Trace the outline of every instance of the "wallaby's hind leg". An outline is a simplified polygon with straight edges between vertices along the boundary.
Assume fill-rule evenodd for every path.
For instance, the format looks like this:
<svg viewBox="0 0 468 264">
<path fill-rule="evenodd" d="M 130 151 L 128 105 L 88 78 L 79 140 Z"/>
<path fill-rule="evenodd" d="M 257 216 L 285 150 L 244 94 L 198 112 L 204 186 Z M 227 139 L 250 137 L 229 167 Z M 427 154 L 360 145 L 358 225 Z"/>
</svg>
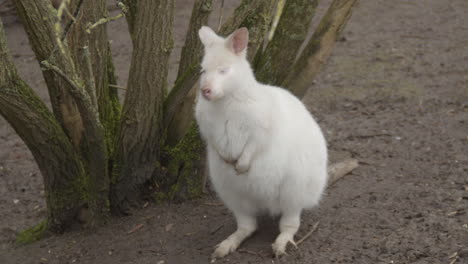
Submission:
<svg viewBox="0 0 468 264">
<path fill-rule="evenodd" d="M 234 212 L 236 218 L 237 224 L 237 230 L 226 239 L 216 246 L 216 249 L 212 255 L 212 259 L 221 258 L 232 252 L 236 250 L 242 242 L 256 230 L 257 226 L 256 216 L 254 215 L 242 214 Z"/>
<path fill-rule="evenodd" d="M 286 254 L 286 247 L 288 243 L 292 243 L 295 247 L 296 245 L 294 241 L 294 236 L 298 230 L 300 225 L 300 218 L 301 210 L 288 210 L 282 214 L 279 225 L 280 233 L 276 239 L 272 246 L 273 252 L 276 257 Z"/>
</svg>

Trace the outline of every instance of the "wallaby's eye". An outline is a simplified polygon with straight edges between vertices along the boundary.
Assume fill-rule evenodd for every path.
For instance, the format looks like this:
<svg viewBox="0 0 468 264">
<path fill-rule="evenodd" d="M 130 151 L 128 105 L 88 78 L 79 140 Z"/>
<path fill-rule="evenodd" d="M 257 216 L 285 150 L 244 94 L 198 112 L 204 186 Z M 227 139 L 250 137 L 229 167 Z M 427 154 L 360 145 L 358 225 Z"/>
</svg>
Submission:
<svg viewBox="0 0 468 264">
<path fill-rule="evenodd" d="M 228 67 L 225 67 L 218 69 L 218 73 L 223 75 L 227 73 L 228 73 L 229 69 Z"/>
</svg>

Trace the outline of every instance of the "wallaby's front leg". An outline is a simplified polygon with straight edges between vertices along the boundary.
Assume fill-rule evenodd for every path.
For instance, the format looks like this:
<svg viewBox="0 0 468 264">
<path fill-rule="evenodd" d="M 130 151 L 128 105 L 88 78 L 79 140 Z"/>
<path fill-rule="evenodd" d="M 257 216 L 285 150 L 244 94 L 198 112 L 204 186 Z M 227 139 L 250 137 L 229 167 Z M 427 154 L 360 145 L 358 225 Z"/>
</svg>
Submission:
<svg viewBox="0 0 468 264">
<path fill-rule="evenodd" d="M 251 140 L 248 140 L 241 154 L 237 160 L 235 164 L 235 169 L 238 174 L 241 174 L 247 172 L 250 168 L 253 157 L 257 150 L 257 144 Z"/>
</svg>

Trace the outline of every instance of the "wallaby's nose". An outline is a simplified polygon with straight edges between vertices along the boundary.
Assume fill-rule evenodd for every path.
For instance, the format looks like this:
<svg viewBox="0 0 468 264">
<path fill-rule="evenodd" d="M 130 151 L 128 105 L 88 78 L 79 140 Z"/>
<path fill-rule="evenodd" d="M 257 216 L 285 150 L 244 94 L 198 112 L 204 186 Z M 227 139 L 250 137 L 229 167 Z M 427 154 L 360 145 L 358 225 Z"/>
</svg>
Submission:
<svg viewBox="0 0 468 264">
<path fill-rule="evenodd" d="M 208 86 L 204 86 L 203 88 L 202 86 L 201 92 L 202 90 L 202 95 L 208 100 L 210 100 L 212 91 L 211 92 L 211 88 Z"/>
</svg>

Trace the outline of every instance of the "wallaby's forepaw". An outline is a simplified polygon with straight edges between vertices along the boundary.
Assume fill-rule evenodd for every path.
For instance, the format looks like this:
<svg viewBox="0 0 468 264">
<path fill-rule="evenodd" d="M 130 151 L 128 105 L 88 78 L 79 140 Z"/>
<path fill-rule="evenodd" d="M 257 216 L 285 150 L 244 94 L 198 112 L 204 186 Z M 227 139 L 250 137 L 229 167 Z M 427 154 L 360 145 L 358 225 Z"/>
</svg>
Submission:
<svg viewBox="0 0 468 264">
<path fill-rule="evenodd" d="M 284 255 L 287 255 L 286 250 L 287 244 L 290 243 L 296 248 L 298 247 L 292 238 L 288 238 L 284 236 L 281 236 L 276 239 L 276 241 L 272 245 L 273 252 L 276 258 L 278 258 Z"/>
<path fill-rule="evenodd" d="M 211 256 L 212 262 L 218 258 L 222 258 L 230 253 L 235 251 L 238 247 L 239 245 L 240 244 L 235 241 L 231 239 L 226 239 L 219 244 L 217 245 L 215 250 L 212 254 Z"/>
<path fill-rule="evenodd" d="M 237 173 L 238 174 L 242 174 L 246 173 L 249 169 L 250 168 L 250 164 L 247 162 L 242 162 L 241 158 L 240 160 L 237 161 L 235 165 L 235 169 Z"/>
</svg>

